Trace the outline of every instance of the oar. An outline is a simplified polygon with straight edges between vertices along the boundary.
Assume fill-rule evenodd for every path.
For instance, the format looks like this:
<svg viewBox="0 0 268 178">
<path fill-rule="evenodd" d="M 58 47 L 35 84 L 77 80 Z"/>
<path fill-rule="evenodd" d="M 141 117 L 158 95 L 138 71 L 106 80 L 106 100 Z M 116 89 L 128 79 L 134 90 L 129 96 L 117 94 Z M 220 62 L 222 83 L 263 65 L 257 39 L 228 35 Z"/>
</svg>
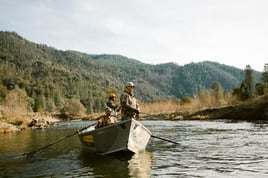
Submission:
<svg viewBox="0 0 268 178">
<path fill-rule="evenodd" d="M 64 137 L 60 138 L 54 142 L 47 145 L 43 147 L 33 151 L 26 153 L 23 154 L 22 157 L 31 157 L 35 154 L 49 147 L 50 146 L 51 146 L 64 140 L 75 135 L 88 128 L 95 125 L 97 123 L 93 123 L 95 124 L 92 124 L 86 127 L 76 131 L 73 133 Z"/>
<path fill-rule="evenodd" d="M 159 139 L 165 141 L 175 144 L 180 144 L 171 140 L 169 140 L 165 138 L 160 137 L 153 135 L 151 135 L 151 137 Z"/>
</svg>

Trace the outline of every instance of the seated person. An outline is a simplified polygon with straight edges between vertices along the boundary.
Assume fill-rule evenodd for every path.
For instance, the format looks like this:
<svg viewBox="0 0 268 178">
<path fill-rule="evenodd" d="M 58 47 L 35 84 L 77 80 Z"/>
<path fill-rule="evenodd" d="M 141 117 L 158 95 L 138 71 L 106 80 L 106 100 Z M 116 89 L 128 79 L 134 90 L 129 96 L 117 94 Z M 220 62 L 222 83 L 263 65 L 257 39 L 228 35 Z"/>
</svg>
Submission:
<svg viewBox="0 0 268 178">
<path fill-rule="evenodd" d="M 116 123 L 117 121 L 116 117 L 115 117 L 111 115 L 112 109 L 108 107 L 106 107 L 105 110 L 105 115 L 102 116 L 98 119 L 97 124 L 95 127 L 95 128 L 99 128 L 110 124 Z"/>
<path fill-rule="evenodd" d="M 115 102 L 116 95 L 113 93 L 112 92 L 109 96 L 109 99 L 106 103 L 107 107 L 109 107 L 113 110 L 112 111 L 111 115 L 116 116 L 117 116 L 117 112 L 119 112 L 121 108 L 121 106 L 116 105 Z"/>
</svg>

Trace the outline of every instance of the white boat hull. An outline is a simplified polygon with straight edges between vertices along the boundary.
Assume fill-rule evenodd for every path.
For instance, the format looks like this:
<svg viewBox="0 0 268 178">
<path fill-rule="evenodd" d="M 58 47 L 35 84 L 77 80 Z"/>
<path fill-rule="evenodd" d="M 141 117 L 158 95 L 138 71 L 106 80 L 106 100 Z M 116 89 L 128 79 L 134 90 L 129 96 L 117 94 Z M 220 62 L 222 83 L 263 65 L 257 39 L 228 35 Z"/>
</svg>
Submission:
<svg viewBox="0 0 268 178">
<path fill-rule="evenodd" d="M 86 130 L 85 130 L 78 134 L 81 142 L 84 148 L 85 149 L 91 152 L 95 152 L 95 153 L 104 155 L 119 152 L 124 151 L 132 153 L 137 153 L 145 150 L 151 136 L 151 132 L 139 122 L 134 119 L 129 119 L 109 125 L 96 129 L 92 127 Z"/>
</svg>

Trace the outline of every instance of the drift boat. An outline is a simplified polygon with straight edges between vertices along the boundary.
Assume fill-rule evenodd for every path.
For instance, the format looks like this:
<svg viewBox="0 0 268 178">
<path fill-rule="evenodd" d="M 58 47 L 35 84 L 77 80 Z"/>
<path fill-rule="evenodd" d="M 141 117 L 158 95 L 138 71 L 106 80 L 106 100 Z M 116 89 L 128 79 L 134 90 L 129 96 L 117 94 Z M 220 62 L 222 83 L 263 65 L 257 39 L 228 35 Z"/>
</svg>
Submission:
<svg viewBox="0 0 268 178">
<path fill-rule="evenodd" d="M 150 138 L 152 134 L 148 129 L 135 119 L 129 119 L 95 129 L 95 126 L 89 127 L 89 128 L 78 133 L 79 138 L 85 150 L 99 154 L 104 155 L 115 153 L 122 152 L 133 154 L 140 152 L 145 150 Z"/>
</svg>

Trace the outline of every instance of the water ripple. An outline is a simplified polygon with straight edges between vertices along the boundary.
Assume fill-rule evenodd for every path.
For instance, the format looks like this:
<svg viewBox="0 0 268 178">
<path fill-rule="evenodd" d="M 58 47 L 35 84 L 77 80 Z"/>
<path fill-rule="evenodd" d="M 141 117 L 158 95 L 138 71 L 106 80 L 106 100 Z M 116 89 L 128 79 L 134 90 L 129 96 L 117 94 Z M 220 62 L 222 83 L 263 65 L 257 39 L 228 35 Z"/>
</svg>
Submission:
<svg viewBox="0 0 268 178">
<path fill-rule="evenodd" d="M 53 146 L 36 155 L 32 158 L 23 158 L 11 159 L 16 156 L 34 150 L 54 141 L 79 129 L 91 124 L 91 122 L 66 122 L 60 123 L 57 127 L 48 129 L 45 131 L 32 131 L 21 134 L 13 133 L 0 136 L 0 175 L 6 177 L 110 177 L 116 177 L 120 178 L 135 177 L 147 178 L 152 177 L 177 178 L 211 178 L 223 178 L 234 177 L 238 178 L 257 177 L 268 177 L 268 156 L 267 152 L 268 148 L 268 123 L 264 122 L 253 123 L 249 122 L 234 122 L 222 120 L 216 121 L 142 121 L 142 123 L 152 131 L 153 135 L 180 143 L 174 144 L 160 139 L 152 138 L 150 141 L 146 152 L 134 156 L 130 158 L 118 158 L 107 156 L 103 156 L 89 155 L 83 152 L 78 137 L 74 137 Z"/>
</svg>

